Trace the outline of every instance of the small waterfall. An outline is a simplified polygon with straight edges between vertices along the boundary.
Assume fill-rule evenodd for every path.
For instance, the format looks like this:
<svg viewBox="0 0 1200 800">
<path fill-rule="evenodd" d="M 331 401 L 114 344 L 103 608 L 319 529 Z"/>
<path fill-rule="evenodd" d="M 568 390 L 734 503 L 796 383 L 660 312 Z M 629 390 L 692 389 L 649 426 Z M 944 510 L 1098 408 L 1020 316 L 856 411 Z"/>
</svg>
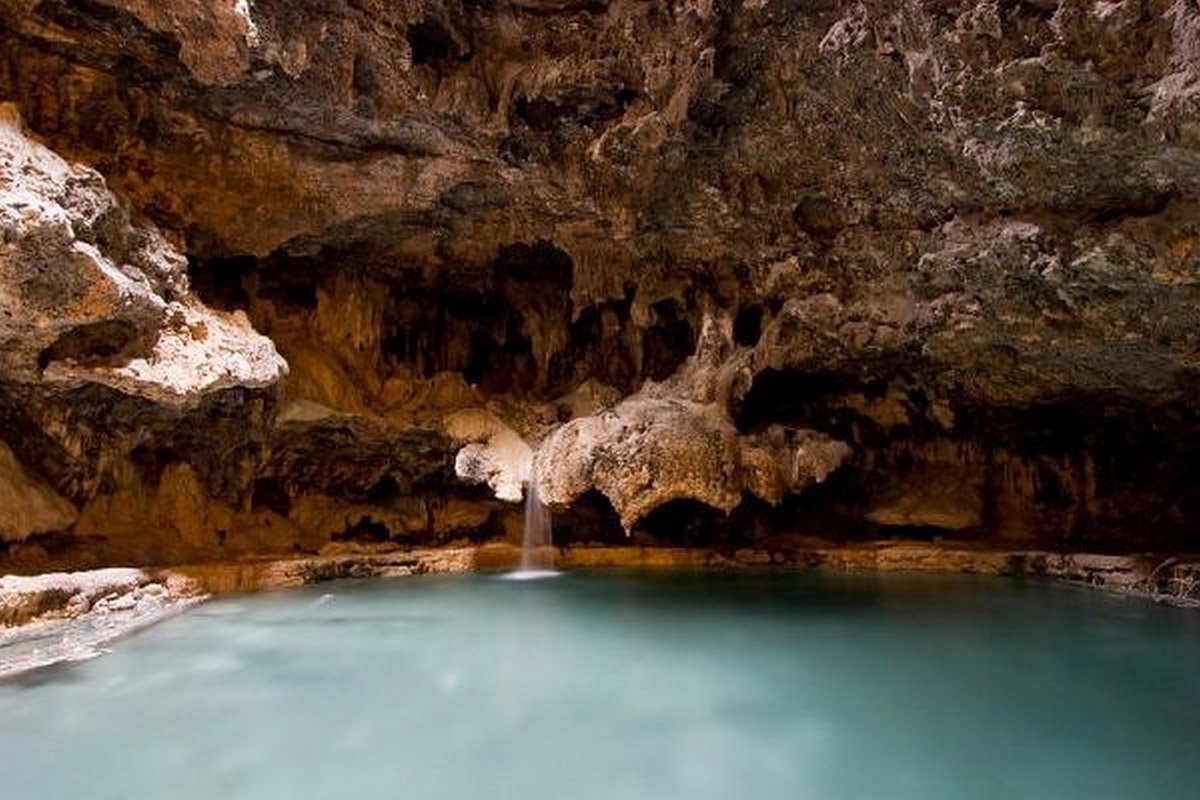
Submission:
<svg viewBox="0 0 1200 800">
<path fill-rule="evenodd" d="M 536 479 L 531 475 L 526 489 L 523 538 L 520 568 L 509 576 L 515 579 L 526 579 L 546 577 L 558 574 L 554 569 L 554 552 L 552 542 L 552 527 L 550 511 L 540 500 Z"/>
</svg>

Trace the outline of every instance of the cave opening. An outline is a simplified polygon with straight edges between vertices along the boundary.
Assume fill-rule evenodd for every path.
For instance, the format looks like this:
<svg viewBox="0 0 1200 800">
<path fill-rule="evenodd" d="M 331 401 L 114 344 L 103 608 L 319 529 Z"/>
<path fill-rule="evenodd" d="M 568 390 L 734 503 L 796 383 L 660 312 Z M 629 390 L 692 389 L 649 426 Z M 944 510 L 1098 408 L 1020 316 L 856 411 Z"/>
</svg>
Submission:
<svg viewBox="0 0 1200 800">
<path fill-rule="evenodd" d="M 546 239 L 537 239 L 532 244 L 519 242 L 503 246 L 492 265 L 493 279 L 503 284 L 506 280 L 521 283 L 534 283 L 548 289 L 553 293 L 570 289 L 574 276 L 574 263 L 569 254 Z"/>
<path fill-rule="evenodd" d="M 757 305 L 745 305 L 739 307 L 734 320 L 733 333 L 735 343 L 741 346 L 750 347 L 757 345 L 761 337 L 764 312 L 763 306 Z"/>
<path fill-rule="evenodd" d="M 751 530 L 745 524 L 736 524 L 732 516 L 723 511 L 691 498 L 679 498 L 660 505 L 647 514 L 633 526 L 634 541 L 647 541 L 658 545 L 734 547 L 750 543 Z"/>
<path fill-rule="evenodd" d="M 504 333 L 498 338 L 491 336 L 486 332 L 477 330 L 470 333 L 470 356 L 461 373 L 469 384 L 476 385 L 486 394 L 510 394 L 527 395 L 537 388 L 539 377 L 530 338 L 522 333 L 516 320 L 508 319 L 504 327 Z"/>
<path fill-rule="evenodd" d="M 547 133 L 567 125 L 590 128 L 619 117 L 639 95 L 638 90 L 624 86 L 616 87 L 574 86 L 553 95 L 528 97 L 523 95 L 515 98 L 512 105 L 513 115 L 532 130 L 541 133 Z"/>
<path fill-rule="evenodd" d="M 470 59 L 471 54 L 469 49 L 457 39 L 449 27 L 440 20 L 433 18 L 426 18 L 407 26 L 405 36 L 409 46 L 412 65 L 420 66 L 440 67 L 454 61 L 466 61 Z"/>
<path fill-rule="evenodd" d="M 696 350 L 698 313 L 693 299 L 666 297 L 649 303 L 650 319 L 643 326 L 631 317 L 637 285 L 627 283 L 623 297 L 599 299 L 577 310 L 573 297 L 575 263 L 569 253 L 548 239 L 503 244 L 489 263 L 434 270 L 393 267 L 369 272 L 362 265 L 371 261 L 370 252 L 341 248 L 298 257 L 281 251 L 260 260 L 244 256 L 192 261 L 190 268 L 193 286 L 205 301 L 222 310 L 243 309 L 252 313 L 252 322 L 287 354 L 293 336 L 308 335 L 313 326 L 279 325 L 279 321 L 317 312 L 319 295 L 332 304 L 381 297 L 374 337 L 378 344 L 380 378 L 386 379 L 403 369 L 424 380 L 455 371 L 485 394 L 547 400 L 565 395 L 589 378 L 628 394 L 644 380 L 660 381 L 675 373 Z M 739 332 L 749 338 L 761 322 L 761 309 L 744 309 Z M 355 285 L 371 287 L 363 297 L 344 294 Z M 314 339 L 307 347 L 329 348 L 323 339 Z M 258 301 L 270 301 L 273 307 L 263 309 Z"/>
<path fill-rule="evenodd" d="M 670 376 L 695 352 L 696 340 L 695 330 L 685 314 L 682 304 L 677 300 L 669 298 L 651 304 L 654 321 L 643 334 L 642 364 L 642 376 L 659 382 Z"/>
<path fill-rule="evenodd" d="M 589 377 L 602 383 L 625 390 L 632 389 L 639 376 L 638 367 L 633 352 L 630 331 L 630 303 L 626 299 L 593 304 L 582 309 L 576 318 L 569 323 L 567 349 L 551 355 L 548 372 L 551 385 L 560 393 L 567 391 L 574 385 Z"/>
<path fill-rule="evenodd" d="M 267 510 L 284 517 L 290 514 L 292 506 L 291 495 L 282 479 L 275 476 L 256 478 L 251 493 L 251 509 L 255 511 Z"/>
<path fill-rule="evenodd" d="M 354 522 L 349 524 L 340 531 L 334 532 L 331 537 L 333 541 L 347 542 L 374 543 L 386 542 L 390 539 L 391 534 L 387 526 L 374 520 L 368 514 L 360 517 Z"/>
<path fill-rule="evenodd" d="M 385 474 L 367 489 L 363 496 L 364 501 L 373 505 L 386 505 L 394 503 L 406 495 L 404 488 L 393 474 Z"/>
<path fill-rule="evenodd" d="M 887 391 L 888 382 L 884 380 L 864 380 L 834 371 L 766 368 L 756 375 L 750 387 L 735 409 L 735 422 L 739 431 L 746 433 L 760 431 L 773 424 L 794 425 L 813 428 L 842 439 L 860 438 L 862 434 L 863 415 L 853 408 L 837 401 L 850 395 L 859 395 L 868 399 L 877 399 Z"/>
<path fill-rule="evenodd" d="M 620 523 L 620 517 L 606 495 L 592 488 L 566 506 L 553 508 L 552 512 L 554 541 L 559 547 L 592 543 L 612 545 L 621 545 L 629 542 Z"/>
<path fill-rule="evenodd" d="M 189 260 L 189 280 L 192 288 L 206 304 L 223 310 L 246 309 L 250 303 L 250 297 L 246 287 L 246 281 L 252 275 L 262 274 L 261 262 L 250 255 Z"/>
<path fill-rule="evenodd" d="M 854 453 L 820 491 L 805 491 L 805 505 L 825 500 L 833 517 L 851 520 L 851 525 L 833 524 L 833 528 L 871 537 L 1025 540 L 1032 538 L 1070 548 L 1125 552 L 1139 548 L 1196 548 L 1198 539 L 1183 521 L 1200 512 L 1200 494 L 1188 477 L 1200 457 L 1195 435 L 1165 435 L 1165 431 L 1195 431 L 1184 410 L 1078 396 L 1012 407 L 982 406 L 910 377 L 864 380 L 836 373 L 767 369 L 758 375 L 735 413 L 738 430 L 751 433 L 775 424 L 809 427 L 850 443 Z M 883 525 L 866 519 L 883 508 L 891 522 Z M 926 525 L 922 520 L 945 521 Z"/>
<path fill-rule="evenodd" d="M 392 369 L 406 365 L 427 379 L 440 371 L 461 372 L 466 380 L 488 394 L 544 395 L 551 377 L 541 373 L 534 349 L 535 335 L 552 342 L 565 337 L 554 334 L 566 328 L 572 309 L 570 294 L 575 264 L 567 253 L 546 240 L 504 246 L 486 271 L 467 280 L 460 275 L 442 276 L 431 282 L 394 286 L 382 319 L 381 352 Z"/>
</svg>

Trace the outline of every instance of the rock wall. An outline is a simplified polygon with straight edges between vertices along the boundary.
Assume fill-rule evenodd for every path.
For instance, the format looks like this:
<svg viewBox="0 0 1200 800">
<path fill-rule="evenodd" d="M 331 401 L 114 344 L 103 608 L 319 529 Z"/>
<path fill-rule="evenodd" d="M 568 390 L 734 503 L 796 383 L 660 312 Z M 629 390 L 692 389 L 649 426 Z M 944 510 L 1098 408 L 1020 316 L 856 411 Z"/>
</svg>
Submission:
<svg viewBox="0 0 1200 800">
<path fill-rule="evenodd" d="M 0 534 L 5 568 L 168 562 L 316 550 L 337 539 L 423 544 L 517 536 L 521 486 L 537 479 L 567 539 L 743 545 L 790 537 L 996 539 L 1059 549 L 1196 551 L 1198 423 L 1193 400 L 1200 381 L 1200 7 L 1190 0 L 920 2 L 543 0 L 359 2 L 0 0 L 0 471 Z"/>
</svg>

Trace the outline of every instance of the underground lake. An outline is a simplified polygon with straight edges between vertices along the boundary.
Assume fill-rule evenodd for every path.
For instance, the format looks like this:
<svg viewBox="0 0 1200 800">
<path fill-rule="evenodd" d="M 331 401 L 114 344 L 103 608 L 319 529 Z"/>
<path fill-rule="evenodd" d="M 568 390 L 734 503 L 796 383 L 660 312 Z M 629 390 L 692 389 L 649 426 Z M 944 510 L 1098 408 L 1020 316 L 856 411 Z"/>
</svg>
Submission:
<svg viewBox="0 0 1200 800">
<path fill-rule="evenodd" d="M 1200 781 L 1200 614 L 1062 584 L 966 576 L 906 576 L 782 570 L 571 571 L 546 580 L 514 581 L 482 573 L 334 583 L 288 591 L 218 598 L 116 643 L 103 658 L 31 672 L 0 684 L 0 764 L 4 797 L 109 800 L 144 798 L 617 798 L 1047 798 L 1189 798 Z"/>
<path fill-rule="evenodd" d="M 1198 800 L 1200 785 L 1200 0 L 404 0 L 0 0 L 0 800 Z"/>
</svg>

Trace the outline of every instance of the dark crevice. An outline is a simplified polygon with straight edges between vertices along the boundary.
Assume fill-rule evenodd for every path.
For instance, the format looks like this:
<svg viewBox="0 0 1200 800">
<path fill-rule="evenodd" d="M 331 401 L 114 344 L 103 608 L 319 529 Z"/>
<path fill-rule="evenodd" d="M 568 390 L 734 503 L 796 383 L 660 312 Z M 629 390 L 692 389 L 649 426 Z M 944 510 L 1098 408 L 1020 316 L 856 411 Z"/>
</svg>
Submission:
<svg viewBox="0 0 1200 800">
<path fill-rule="evenodd" d="M 455 61 L 468 61 L 471 56 L 470 48 L 460 41 L 444 23 L 436 19 L 425 19 L 407 26 L 406 37 L 410 48 L 412 64 L 442 67 Z"/>
<path fill-rule="evenodd" d="M 554 543 L 560 546 L 593 543 L 616 545 L 627 543 L 627 538 L 621 525 L 619 516 L 606 496 L 595 490 L 589 490 L 566 507 L 553 509 L 553 533 Z"/>
<path fill-rule="evenodd" d="M 684 309 L 677 300 L 667 299 L 652 304 L 651 308 L 656 321 L 643 333 L 642 376 L 654 380 L 662 380 L 672 375 L 695 350 L 696 341 L 695 332 L 689 320 L 685 318 Z"/>
<path fill-rule="evenodd" d="M 828 520 L 829 528 L 867 537 L 1020 539 L 1073 550 L 1199 549 L 1200 541 L 1186 522 L 1200 514 L 1200 493 L 1189 478 L 1200 457 L 1200 426 L 1186 409 L 1077 396 L 1020 407 L 981 407 L 937 397 L 928 389 L 902 382 L 864 382 L 834 373 L 766 370 L 758 375 L 740 407 L 737 422 L 742 431 L 755 431 L 772 424 L 800 425 L 825 432 L 852 445 L 854 456 L 821 486 L 807 489 L 799 499 L 809 517 Z M 893 507 L 899 500 L 917 509 L 910 523 L 879 524 L 866 521 L 872 509 Z M 941 518 L 948 509 L 954 522 L 926 524 L 921 521 Z M 881 411 L 868 411 L 874 401 L 882 401 Z"/>
<path fill-rule="evenodd" d="M 334 541 L 346 541 L 367 543 L 388 541 L 391 536 L 389 529 L 384 525 L 375 521 L 369 516 L 362 516 L 355 522 L 348 525 L 342 530 L 331 535 Z"/>
<path fill-rule="evenodd" d="M 589 378 L 625 390 L 631 390 L 640 377 L 635 350 L 635 338 L 630 316 L 630 302 L 625 300 L 597 303 L 582 309 L 577 318 L 570 322 L 567 349 L 562 352 L 552 354 L 549 364 L 549 377 L 552 385 L 563 390 L 584 379 Z"/>
<path fill-rule="evenodd" d="M 353 63 L 352 80 L 352 86 L 357 94 L 370 97 L 376 94 L 380 87 L 377 71 L 369 54 L 359 50 L 355 55 Z"/>
<path fill-rule="evenodd" d="M 426 378 L 443 371 L 460 371 L 466 380 L 488 393 L 544 394 L 549 388 L 547 375 L 540 374 L 532 339 L 539 332 L 566 326 L 571 314 L 570 293 L 574 267 L 569 255 L 549 242 L 540 240 L 531 244 L 519 243 L 503 247 L 489 271 L 472 277 L 449 275 L 434 284 L 421 283 L 394 287 L 383 319 L 382 353 L 393 367 L 407 366 Z"/>
<path fill-rule="evenodd" d="M 189 272 L 191 287 L 206 304 L 223 310 L 244 309 L 248 308 L 250 299 L 246 289 L 245 282 L 250 275 L 258 271 L 261 262 L 251 256 L 237 256 L 225 258 L 211 259 L 201 262 L 189 261 Z"/>
<path fill-rule="evenodd" d="M 367 489 L 364 495 L 364 500 L 368 503 L 375 505 L 386 505 L 394 503 L 404 497 L 405 493 L 396 479 L 393 475 L 389 474 L 383 476 Z"/>
<path fill-rule="evenodd" d="M 732 517 L 722 511 L 695 500 L 685 498 L 670 501 L 656 508 L 635 524 L 633 532 L 635 540 L 662 545 L 687 546 L 735 546 L 749 542 L 749 531 L 742 526 L 734 525 Z"/>
<path fill-rule="evenodd" d="M 364 270 L 356 251 L 317 250 L 313 255 L 291 256 L 279 251 L 262 260 L 245 256 L 193 261 L 189 267 L 193 287 L 205 302 L 223 310 L 241 309 L 254 312 L 256 299 L 272 301 L 276 309 L 252 317 L 261 332 L 275 339 L 272 320 L 315 310 L 319 291 L 336 303 L 346 287 L 360 280 L 384 295 L 378 331 L 380 366 L 384 379 L 403 369 L 424 378 L 455 371 L 484 393 L 551 399 L 567 393 L 589 378 L 624 392 L 633 392 L 644 379 L 661 380 L 671 375 L 695 352 L 698 311 L 694 297 L 661 299 L 650 304 L 651 320 L 644 328 L 633 320 L 631 311 L 636 288 L 631 285 L 624 296 L 576 309 L 572 299 L 575 266 L 570 255 L 552 242 L 540 239 L 503 246 L 487 267 L 448 267 L 433 273 L 392 263 L 387 270 Z M 489 187 L 463 185 L 463 202 L 471 203 Z M 286 334 L 278 344 L 287 356 Z M 549 352 L 537 352 L 539 344 L 549 345 Z"/>
<path fill-rule="evenodd" d="M 848 224 L 843 213 L 836 203 L 821 194 L 815 194 L 802 199 L 793 207 L 792 216 L 794 222 L 800 230 L 819 239 L 827 239 L 833 237 Z"/>
<path fill-rule="evenodd" d="M 512 114 L 532 130 L 541 133 L 546 133 L 567 125 L 591 128 L 621 116 L 629 105 L 637 98 L 639 93 L 630 87 L 609 88 L 586 86 L 578 86 L 566 89 L 556 94 L 529 98 L 520 95 L 513 101 Z"/>
<path fill-rule="evenodd" d="M 1128 195 L 1103 197 L 1093 202 L 1089 218 L 1093 223 L 1108 224 L 1124 219 L 1146 217 L 1161 214 L 1178 194 L 1173 190 L 1152 191 L 1148 189 Z"/>
<path fill-rule="evenodd" d="M 31 548 L 41 548 L 52 560 L 61 557 L 68 557 L 81 545 L 97 541 L 100 537 L 80 536 L 71 531 L 65 530 L 58 530 L 31 534 L 19 542 L 0 541 L 0 559 L 13 550 L 27 550 Z M 16 569 L 20 575 L 20 562 L 5 567 L 6 571 L 11 568 Z"/>
<path fill-rule="evenodd" d="M 171 464 L 181 462 L 181 456 L 173 449 L 163 445 L 142 443 L 134 447 L 129 454 L 129 459 L 137 470 L 142 481 L 149 485 L 154 485 L 158 483 L 164 470 Z"/>
<path fill-rule="evenodd" d="M 291 498 L 283 482 L 279 478 L 268 477 L 255 480 L 252 493 L 252 511 L 267 510 L 285 517 L 290 513 L 292 504 Z"/>
<path fill-rule="evenodd" d="M 854 437 L 854 426 L 860 422 L 860 415 L 851 409 L 845 409 L 829 402 L 849 394 L 858 393 L 868 398 L 879 398 L 888 386 L 887 381 L 864 381 L 839 373 L 827 371 L 781 370 L 769 368 L 757 373 L 749 390 L 736 409 L 735 419 L 738 429 L 743 432 L 754 432 L 773 424 L 786 424 L 819 429 L 841 439 Z"/>
<path fill-rule="evenodd" d="M 40 368 L 44 369 L 54 362 L 69 362 L 81 366 L 90 367 L 123 363 L 132 358 L 148 354 L 150 345 L 145 335 L 130 323 L 119 320 L 107 320 L 78 326 L 61 334 L 52 345 L 46 348 L 39 354 L 38 363 Z"/>
<path fill-rule="evenodd" d="M 735 343 L 742 346 L 752 347 L 756 345 L 761 337 L 764 312 L 763 306 L 753 305 L 740 307 L 734 320 L 733 333 Z"/>
</svg>

